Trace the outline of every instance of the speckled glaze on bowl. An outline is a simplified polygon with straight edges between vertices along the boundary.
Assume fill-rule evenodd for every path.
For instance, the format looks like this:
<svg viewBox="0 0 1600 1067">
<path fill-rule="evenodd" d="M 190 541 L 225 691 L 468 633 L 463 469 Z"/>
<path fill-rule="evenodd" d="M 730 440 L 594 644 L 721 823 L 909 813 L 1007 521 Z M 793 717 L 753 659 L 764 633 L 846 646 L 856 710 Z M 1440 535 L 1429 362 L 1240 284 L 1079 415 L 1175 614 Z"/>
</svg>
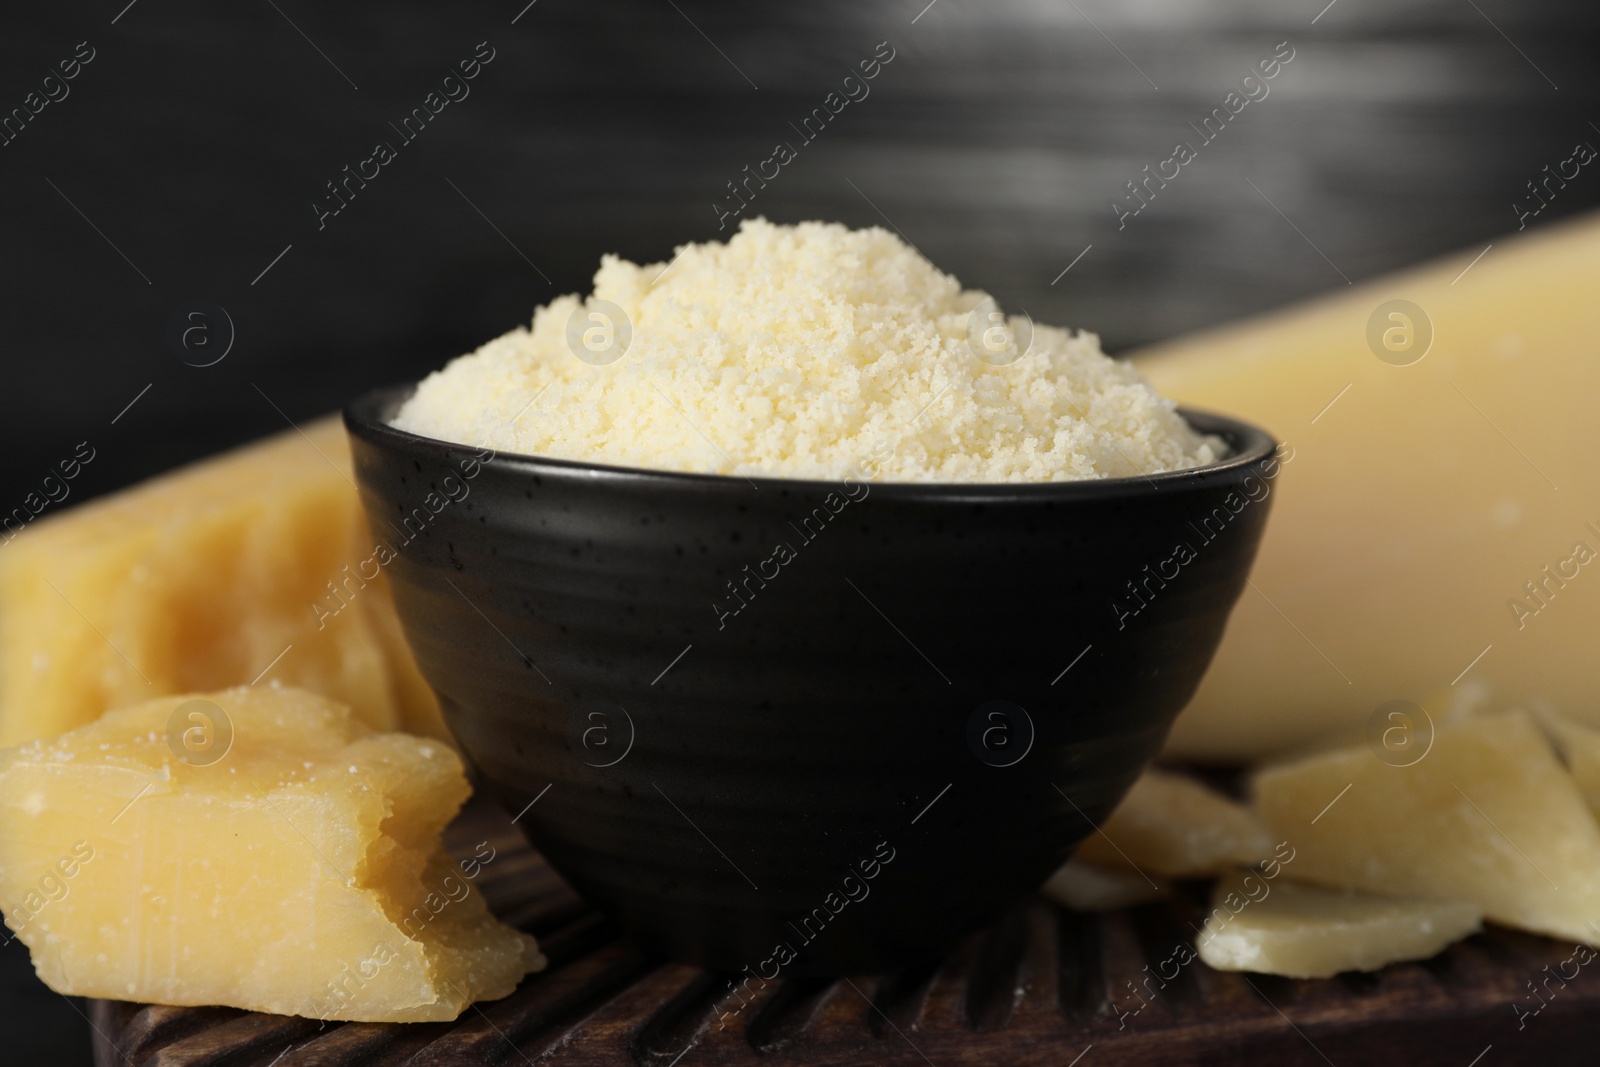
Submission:
<svg viewBox="0 0 1600 1067">
<path fill-rule="evenodd" d="M 1185 412 L 1192 426 L 1230 440 L 1233 457 L 1192 471 L 1088 482 L 996 485 L 792 481 L 645 471 L 479 451 L 402 432 L 386 425 L 413 386 L 373 391 L 345 410 L 363 502 L 389 574 L 404 630 L 466 756 L 547 857 L 579 890 L 667 955 L 756 977 L 862 971 L 929 958 L 1035 889 L 1114 805 L 1158 747 L 1207 666 L 1250 567 L 1270 506 L 1275 444 L 1265 432 L 1222 417 Z"/>
</svg>

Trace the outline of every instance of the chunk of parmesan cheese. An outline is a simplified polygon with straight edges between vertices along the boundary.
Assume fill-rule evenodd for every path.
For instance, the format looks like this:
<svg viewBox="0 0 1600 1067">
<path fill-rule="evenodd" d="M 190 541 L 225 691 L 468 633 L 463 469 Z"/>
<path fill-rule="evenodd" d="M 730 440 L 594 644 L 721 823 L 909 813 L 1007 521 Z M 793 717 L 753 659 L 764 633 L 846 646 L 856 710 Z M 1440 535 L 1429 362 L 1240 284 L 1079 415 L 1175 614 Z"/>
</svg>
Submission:
<svg viewBox="0 0 1600 1067">
<path fill-rule="evenodd" d="M 477 871 L 453 862 L 440 847 L 440 833 L 470 792 L 459 758 L 448 745 L 400 734 L 372 732 L 338 704 L 301 690 L 260 687 L 164 698 L 109 713 L 90 725 L 0 754 L 0 907 L 46 983 L 62 994 L 179 1005 L 223 1005 L 275 1013 L 360 1021 L 453 1020 L 472 1000 L 503 997 L 543 961 L 533 938 L 495 921 L 472 884 Z"/>
</svg>

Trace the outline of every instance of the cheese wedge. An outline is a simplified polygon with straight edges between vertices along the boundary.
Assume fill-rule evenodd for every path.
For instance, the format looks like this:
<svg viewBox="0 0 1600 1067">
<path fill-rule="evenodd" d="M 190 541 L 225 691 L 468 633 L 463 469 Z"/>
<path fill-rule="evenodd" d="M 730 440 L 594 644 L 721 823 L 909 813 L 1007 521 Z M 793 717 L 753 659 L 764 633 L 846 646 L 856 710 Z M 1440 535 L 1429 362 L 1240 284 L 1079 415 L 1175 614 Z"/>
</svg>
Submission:
<svg viewBox="0 0 1600 1067">
<path fill-rule="evenodd" d="M 164 698 L 112 712 L 77 730 L 0 754 L 0 907 L 47 985 L 63 994 L 179 1005 L 224 1005 L 274 1013 L 362 1021 L 453 1020 L 470 1001 L 503 997 L 543 961 L 533 939 L 495 921 L 472 886 L 480 866 L 452 862 L 439 845 L 440 833 L 470 792 L 460 760 L 448 745 L 407 735 L 373 733 L 341 706 L 304 691 L 263 686 Z"/>
<path fill-rule="evenodd" d="M 1305 979 L 1326 978 L 1345 971 L 1374 971 L 1394 962 L 1427 958 L 1481 929 L 1482 911 L 1474 904 L 1458 901 L 1427 900 L 1317 888 L 1280 879 L 1269 881 L 1241 870 L 1219 881 L 1212 893 L 1213 914 L 1196 940 L 1199 957 L 1214 969 L 1265 973 Z"/>
<path fill-rule="evenodd" d="M 327 418 L 197 464 L 31 524 L 0 548 L 0 747 L 57 734 L 92 721 L 111 707 L 167 694 L 271 680 L 304 686 L 350 704 L 371 726 L 448 737 L 438 707 L 404 643 L 381 568 L 366 565 L 374 546 L 352 482 L 347 441 L 337 418 Z"/>
<path fill-rule="evenodd" d="M 1283 864 L 1297 881 L 1368 892 L 1472 902 L 1492 921 L 1560 938 L 1600 945 L 1600 829 L 1578 789 L 1529 715 L 1509 711 L 1437 730 L 1428 753 L 1412 765 L 1396 767 L 1381 761 L 1369 746 L 1341 750 L 1261 771 L 1253 782 L 1257 809 L 1274 834 L 1290 843 L 1295 855 Z"/>
<path fill-rule="evenodd" d="M 1565 711 L 1600 724 L 1600 539 L 1600 437 L 1593 429 L 1600 388 L 1600 217 L 1589 216 L 1535 233 L 1493 241 L 1415 271 L 1364 284 L 1299 308 L 1131 354 L 1156 389 L 1182 403 L 1229 413 L 1265 426 L 1285 443 L 1272 514 L 1254 570 L 1209 672 L 1170 736 L 1169 753 L 1208 761 L 1246 761 L 1364 720 L 1385 700 L 1422 698 L 1459 677 L 1483 679 L 1508 704 L 1544 699 Z M 1381 307 L 1393 298 L 1413 302 L 1427 318 Z M 1400 366 L 1388 343 L 1417 346 L 1401 354 Z"/>
<path fill-rule="evenodd" d="M 1173 878 L 1189 878 L 1218 874 L 1229 869 L 1267 859 L 1273 854 L 1274 838 L 1255 813 L 1192 778 L 1154 769 L 1146 771 L 1096 833 L 1083 840 L 1074 859 L 1108 868 L 1134 869 Z"/>
</svg>

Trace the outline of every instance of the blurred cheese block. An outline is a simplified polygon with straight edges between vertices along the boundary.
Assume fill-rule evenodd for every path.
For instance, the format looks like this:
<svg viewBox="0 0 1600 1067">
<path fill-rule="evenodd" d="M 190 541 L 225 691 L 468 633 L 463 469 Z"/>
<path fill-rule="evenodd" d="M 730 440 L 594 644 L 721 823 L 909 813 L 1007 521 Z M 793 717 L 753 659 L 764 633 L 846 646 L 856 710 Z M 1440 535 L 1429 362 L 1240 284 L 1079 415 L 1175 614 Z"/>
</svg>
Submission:
<svg viewBox="0 0 1600 1067">
<path fill-rule="evenodd" d="M 453 1020 L 470 1001 L 507 996 L 524 974 L 543 965 L 534 939 L 496 922 L 471 884 L 482 866 L 451 861 L 439 845 L 439 834 L 470 792 L 459 757 L 440 742 L 398 734 L 374 734 L 340 706 L 304 691 L 261 687 L 162 698 L 108 714 L 86 727 L 0 754 L 0 897 L 7 923 L 28 946 L 41 979 L 62 994 L 180 1005 L 225 1005 L 266 1012 L 363 1021 Z"/>
<path fill-rule="evenodd" d="M 1600 498 L 1600 432 L 1595 427 L 1600 361 L 1600 218 L 1590 216 L 1528 236 L 1499 239 L 1475 264 L 1482 245 L 1423 269 L 1365 284 L 1300 308 L 1132 354 L 1139 368 L 1160 391 L 1184 404 L 1225 412 L 1262 425 L 1288 445 L 1261 554 L 1213 665 L 1171 736 L 1169 752 L 1185 757 L 1236 762 L 1272 752 L 1367 716 L 1389 699 L 1418 700 L 1467 672 L 1510 703 L 1543 698 L 1561 710 L 1600 724 L 1600 719 Z M 1432 344 L 1419 361 L 1400 367 L 1377 357 L 1410 360 L 1423 348 L 1426 322 L 1378 316 L 1369 346 L 1369 320 L 1394 298 L 1411 301 L 1431 320 Z"/>
<path fill-rule="evenodd" d="M 1075 859 L 1065 864 L 1054 873 L 1041 889 L 1042 895 L 1072 910 L 1090 912 L 1116 910 L 1164 899 L 1171 895 L 1171 886 L 1163 879 L 1148 878 L 1130 869 L 1107 868 Z"/>
<path fill-rule="evenodd" d="M 1466 902 L 1415 899 L 1319 888 L 1238 872 L 1218 882 L 1212 893 L 1213 911 L 1205 930 L 1196 939 L 1199 957 L 1214 969 L 1265 973 L 1305 979 L 1326 978 L 1345 971 L 1372 971 L 1394 962 L 1427 958 L 1481 928 L 1482 911 Z"/>
<path fill-rule="evenodd" d="M 1369 892 L 1472 902 L 1492 921 L 1551 936 L 1600 945 L 1600 829 L 1579 790 L 1532 719 L 1526 713 L 1509 711 L 1438 730 L 1427 753 L 1410 766 L 1391 766 L 1366 746 L 1336 751 L 1263 770 L 1254 781 L 1256 807 L 1275 835 L 1288 841 L 1296 852 L 1282 867 L 1294 880 Z"/>
<path fill-rule="evenodd" d="M 1245 866 L 1271 857 L 1274 841 L 1268 829 L 1252 811 L 1191 778 L 1153 769 L 1146 771 L 1096 833 L 1084 840 L 1074 859 L 1110 868 L 1133 868 L 1138 871 L 1175 878 L 1189 878 L 1218 874 L 1237 866 Z"/>
<path fill-rule="evenodd" d="M 193 465 L 38 522 L 0 548 L 0 747 L 57 734 L 92 721 L 109 708 L 161 695 L 271 680 L 307 687 L 347 703 L 371 726 L 447 737 L 436 703 L 403 641 L 382 570 L 370 560 L 374 546 L 351 479 L 347 440 L 337 417 L 330 417 Z"/>
</svg>

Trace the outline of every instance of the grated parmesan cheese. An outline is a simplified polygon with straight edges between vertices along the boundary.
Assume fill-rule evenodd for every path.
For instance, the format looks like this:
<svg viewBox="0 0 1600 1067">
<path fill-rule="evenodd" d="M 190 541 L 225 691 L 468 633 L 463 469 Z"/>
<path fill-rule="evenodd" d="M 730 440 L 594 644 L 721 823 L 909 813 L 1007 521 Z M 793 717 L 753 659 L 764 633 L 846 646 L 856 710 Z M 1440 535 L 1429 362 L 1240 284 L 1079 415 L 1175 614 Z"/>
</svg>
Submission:
<svg viewBox="0 0 1600 1067">
<path fill-rule="evenodd" d="M 811 222 L 787 227 L 752 218 L 728 242 L 682 245 L 674 261 L 640 266 L 611 255 L 603 257 L 591 297 L 562 296 L 535 311 L 531 329 L 519 327 L 425 378 L 393 424 L 425 436 L 520 453 L 631 467 L 732 475 L 832 479 L 855 473 L 869 459 L 879 481 L 1026 482 L 1130 476 L 1204 465 L 1225 455 L 1224 442 L 1197 434 L 1133 369 L 1102 354 L 1097 336 L 995 315 L 987 294 L 964 289 L 891 232 Z"/>
</svg>

